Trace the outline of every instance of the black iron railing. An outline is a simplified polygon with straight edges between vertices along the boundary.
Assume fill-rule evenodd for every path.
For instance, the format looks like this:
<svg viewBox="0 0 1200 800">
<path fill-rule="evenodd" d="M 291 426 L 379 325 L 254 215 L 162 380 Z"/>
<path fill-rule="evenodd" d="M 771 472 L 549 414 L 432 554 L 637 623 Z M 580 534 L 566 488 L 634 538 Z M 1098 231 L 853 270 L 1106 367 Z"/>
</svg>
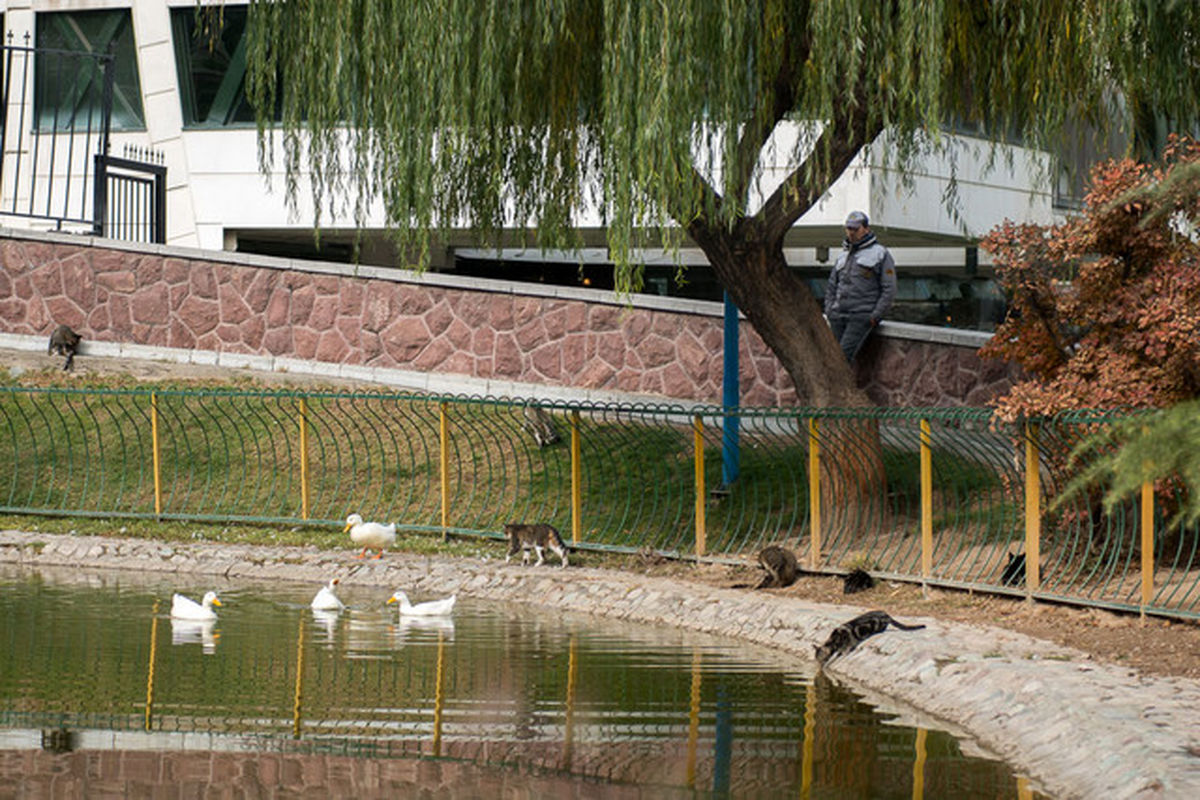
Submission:
<svg viewBox="0 0 1200 800">
<path fill-rule="evenodd" d="M 159 159 L 146 160 L 141 150 L 121 158 L 109 155 L 113 98 L 114 54 L 32 47 L 26 34 L 25 45 L 14 45 L 11 33 L 0 51 L 3 72 L 0 101 L 0 219 L 17 220 L 21 225 L 138 241 L 165 243 L 165 168 Z"/>
</svg>

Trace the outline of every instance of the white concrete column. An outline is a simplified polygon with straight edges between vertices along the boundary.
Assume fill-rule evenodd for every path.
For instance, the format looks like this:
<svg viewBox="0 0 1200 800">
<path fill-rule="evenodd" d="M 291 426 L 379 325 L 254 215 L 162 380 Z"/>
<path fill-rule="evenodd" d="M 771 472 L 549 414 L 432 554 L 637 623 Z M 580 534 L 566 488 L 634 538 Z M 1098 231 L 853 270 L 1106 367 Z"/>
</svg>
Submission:
<svg viewBox="0 0 1200 800">
<path fill-rule="evenodd" d="M 167 244 L 198 248 L 194 203 L 190 186 L 190 171 L 182 134 L 182 115 L 171 32 L 169 5 L 159 0 L 133 0 L 132 12 L 143 106 L 150 146 L 165 155 L 167 171 Z M 114 149 L 113 155 L 122 155 Z"/>
</svg>

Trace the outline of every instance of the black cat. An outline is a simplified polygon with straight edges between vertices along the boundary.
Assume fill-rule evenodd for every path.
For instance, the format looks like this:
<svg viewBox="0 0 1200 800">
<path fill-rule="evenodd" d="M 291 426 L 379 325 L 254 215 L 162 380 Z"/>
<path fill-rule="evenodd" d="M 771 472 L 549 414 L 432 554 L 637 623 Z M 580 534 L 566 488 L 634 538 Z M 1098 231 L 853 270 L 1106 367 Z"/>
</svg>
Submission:
<svg viewBox="0 0 1200 800">
<path fill-rule="evenodd" d="M 876 583 L 874 578 L 863 569 L 855 569 L 844 577 L 844 581 L 843 590 L 844 594 L 851 594 L 870 589 L 874 587 Z"/>
<path fill-rule="evenodd" d="M 1009 559 L 1003 572 L 1001 581 L 1004 586 L 1017 586 L 1024 583 L 1025 579 L 1026 558 L 1024 554 L 1017 555 L 1010 553 Z"/>
<path fill-rule="evenodd" d="M 824 644 L 815 648 L 815 655 L 819 664 L 824 665 L 837 656 L 848 653 L 864 640 L 887 629 L 889 624 L 901 630 L 917 630 L 926 627 L 922 625 L 909 626 L 899 623 L 885 612 L 876 610 L 868 612 L 856 617 L 834 629 Z"/>
</svg>

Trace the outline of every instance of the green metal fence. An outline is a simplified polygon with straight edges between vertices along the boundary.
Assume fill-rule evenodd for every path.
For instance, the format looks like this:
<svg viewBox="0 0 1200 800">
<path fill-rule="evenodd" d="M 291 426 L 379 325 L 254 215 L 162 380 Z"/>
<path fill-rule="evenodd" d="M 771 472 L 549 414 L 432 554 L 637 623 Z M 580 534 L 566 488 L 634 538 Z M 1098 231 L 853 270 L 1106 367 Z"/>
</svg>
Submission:
<svg viewBox="0 0 1200 800">
<path fill-rule="evenodd" d="M 1104 414 L 1069 414 L 1022 426 L 1002 424 L 984 409 L 738 409 L 737 480 L 724 484 L 732 453 L 724 447 L 725 412 L 719 407 L 581 404 L 389 394 L 166 390 L 107 391 L 0 387 L 0 512 L 323 525 L 339 524 L 350 511 L 416 531 L 496 536 L 507 521 L 551 521 L 579 547 L 725 559 L 747 559 L 768 542 L 793 547 L 811 569 L 835 573 L 859 566 L 889 577 L 1182 617 L 1200 617 L 1200 528 L 1169 528 L 1152 491 L 1106 515 L 1096 490 L 1050 511 L 1048 507 L 1072 476 L 1067 456 L 1081 438 L 1114 421 Z M 539 408 L 559 438 L 543 447 L 529 431 Z M 1027 568 L 1005 580 L 1010 555 L 1024 555 Z"/>
</svg>

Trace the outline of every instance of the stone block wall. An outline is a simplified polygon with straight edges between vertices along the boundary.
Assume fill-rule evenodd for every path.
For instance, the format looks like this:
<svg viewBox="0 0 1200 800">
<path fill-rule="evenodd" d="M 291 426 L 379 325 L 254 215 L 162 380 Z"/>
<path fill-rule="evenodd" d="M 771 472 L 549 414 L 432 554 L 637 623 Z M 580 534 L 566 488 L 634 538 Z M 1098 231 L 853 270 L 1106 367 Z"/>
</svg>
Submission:
<svg viewBox="0 0 1200 800">
<path fill-rule="evenodd" d="M 604 292 L 360 267 L 151 246 L 140 247 L 78 237 L 9 232 L 0 237 L 0 333 L 47 335 L 58 324 L 68 324 L 91 342 L 110 342 L 307 360 L 555 386 L 701 403 L 720 403 L 722 375 L 722 304 L 663 298 L 638 298 L 632 307 Z M 1005 382 L 980 364 L 973 347 L 949 347 L 877 336 L 864 353 L 860 373 L 874 401 L 886 405 L 938 405 L 981 404 Z M 742 403 L 755 406 L 794 405 L 797 399 L 789 377 L 750 326 L 743 321 L 740 342 Z"/>
</svg>

